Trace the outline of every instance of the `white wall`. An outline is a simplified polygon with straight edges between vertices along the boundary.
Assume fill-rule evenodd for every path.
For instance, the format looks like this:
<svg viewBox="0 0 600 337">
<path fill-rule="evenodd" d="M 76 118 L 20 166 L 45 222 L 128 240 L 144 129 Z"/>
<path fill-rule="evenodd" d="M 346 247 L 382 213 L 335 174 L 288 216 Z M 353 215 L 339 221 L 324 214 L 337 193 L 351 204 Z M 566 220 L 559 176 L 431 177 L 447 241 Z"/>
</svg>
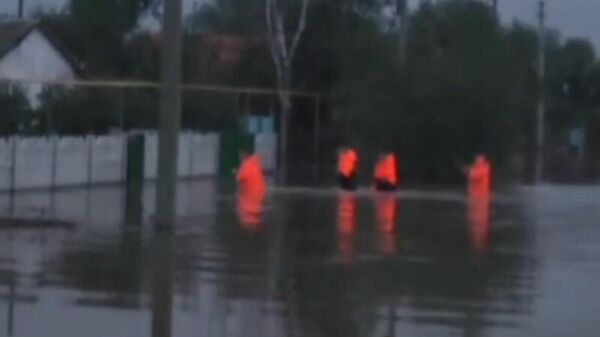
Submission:
<svg viewBox="0 0 600 337">
<path fill-rule="evenodd" d="M 15 165 L 15 189 L 42 188 L 51 186 L 52 179 L 52 169 L 53 145 L 54 141 L 52 138 L 38 137 L 18 138 L 16 142 Z"/>
<path fill-rule="evenodd" d="M 177 170 L 179 177 L 190 177 L 192 160 L 191 156 L 192 150 L 191 138 L 192 134 L 188 133 L 184 133 L 179 136 L 179 148 Z"/>
<path fill-rule="evenodd" d="M 75 79 L 75 74 L 70 65 L 38 29 L 34 29 L 30 33 L 20 44 L 7 54 L 0 61 L 0 78 L 16 80 L 25 80 L 29 79 L 38 80 L 71 80 Z M 31 104 L 35 107 L 39 105 L 38 95 L 42 90 L 42 84 L 28 84 L 22 86 L 25 90 Z"/>
<path fill-rule="evenodd" d="M 0 191 L 8 191 L 14 185 L 16 190 L 84 185 L 89 184 L 116 183 L 125 181 L 127 154 L 125 135 L 110 135 L 109 136 L 67 137 L 37 137 L 0 139 Z M 219 136 L 215 134 L 186 133 L 181 135 L 179 147 L 178 174 L 179 178 L 206 176 L 212 176 L 218 174 L 219 150 Z M 150 132 L 145 135 L 145 153 L 144 174 L 147 179 L 156 179 L 157 161 L 157 133 Z M 14 181 L 11 182 L 14 164 Z"/>
<path fill-rule="evenodd" d="M 193 134 L 191 138 L 192 150 L 191 159 L 192 161 L 191 176 L 203 176 L 215 174 L 218 172 L 219 159 L 220 153 L 220 137 L 216 134 Z"/>
<path fill-rule="evenodd" d="M 155 179 L 157 175 L 157 170 L 158 148 L 158 139 L 157 134 L 153 132 L 151 134 L 150 132 L 145 134 L 145 152 L 144 156 L 145 164 L 144 162 L 145 170 L 145 179 Z"/>
<path fill-rule="evenodd" d="M 92 146 L 92 162 L 91 183 L 111 183 L 124 181 L 126 160 L 125 137 L 120 135 L 113 135 L 109 136 L 101 136 L 94 139 Z"/>
<path fill-rule="evenodd" d="M 185 133 L 180 135 L 179 142 L 178 173 L 178 177 L 194 177 L 216 175 L 218 172 L 218 168 L 220 149 L 220 138 L 218 134 L 214 133 L 207 134 L 193 133 Z M 157 175 L 158 141 L 156 133 L 152 132 L 145 133 L 145 179 L 155 179 Z"/>
<path fill-rule="evenodd" d="M 87 183 L 89 178 L 88 168 L 91 157 L 89 157 L 90 147 L 94 138 L 74 137 L 67 137 L 58 139 L 56 146 L 56 164 L 55 183 L 59 186 L 82 185 Z"/>
</svg>

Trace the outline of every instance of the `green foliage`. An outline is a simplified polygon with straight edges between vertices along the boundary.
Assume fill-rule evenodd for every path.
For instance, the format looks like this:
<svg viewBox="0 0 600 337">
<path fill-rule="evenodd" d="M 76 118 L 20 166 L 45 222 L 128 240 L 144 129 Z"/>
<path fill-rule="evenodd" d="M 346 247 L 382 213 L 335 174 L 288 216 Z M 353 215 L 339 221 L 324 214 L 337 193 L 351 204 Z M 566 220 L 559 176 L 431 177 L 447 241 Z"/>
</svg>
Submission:
<svg viewBox="0 0 600 337">
<path fill-rule="evenodd" d="M 534 114 L 539 88 L 537 77 L 537 30 L 518 23 L 503 27 L 489 6 L 477 1 L 451 0 L 424 3 L 410 17 L 404 62 L 400 56 L 400 35 L 383 30 L 377 18 L 382 2 L 366 0 L 312 2 L 307 28 L 294 62 L 293 88 L 332 92 L 333 127 L 341 144 L 351 144 L 366 149 L 365 153 L 375 153 L 384 149 L 393 149 L 399 153 L 404 177 L 410 180 L 445 181 L 461 179 L 460 166 L 470 161 L 474 154 L 484 152 L 493 158 L 496 168 L 502 169 L 512 154 L 530 149 L 534 136 Z M 600 103 L 600 70 L 591 45 L 586 40 L 571 40 L 561 43 L 558 33 L 550 30 L 546 36 L 548 121 L 550 135 L 585 120 L 590 111 Z M 264 28 L 261 4 L 237 0 L 218 0 L 189 17 L 188 24 L 196 30 L 256 37 Z M 273 65 L 265 62 L 269 55 L 245 53 L 242 62 L 248 66 L 246 73 L 233 71 L 226 76 L 219 76 L 214 80 L 247 85 L 272 83 Z M 302 150 L 307 146 L 291 146 Z M 570 89 L 565 93 L 565 83 Z"/>
<path fill-rule="evenodd" d="M 61 43 L 79 59 L 83 61 L 86 71 L 96 77 L 113 77 L 128 75 L 132 68 L 135 68 L 135 63 L 128 63 L 125 51 L 125 44 L 126 36 L 136 27 L 140 15 L 149 8 L 151 0 L 71 0 L 62 12 L 39 14 L 42 23 L 56 35 Z"/>
<path fill-rule="evenodd" d="M 186 93 L 183 97 L 183 124 L 184 128 L 204 131 L 224 131 L 236 129 L 239 121 L 237 108 L 238 106 L 237 97 L 231 94 L 199 93 Z"/>
<path fill-rule="evenodd" d="M 206 2 L 196 11 L 190 14 L 186 20 L 187 28 L 194 32 L 205 32 L 233 34 L 246 36 L 257 35 L 262 35 L 264 32 L 264 1 L 232 0 L 220 0 L 213 2 Z"/>
<path fill-rule="evenodd" d="M 41 127 L 44 132 L 73 135 L 92 133 L 107 133 L 110 129 L 118 126 L 118 119 L 116 105 L 117 101 L 113 93 L 106 89 L 85 88 L 75 89 L 52 88 L 44 90 L 40 96 L 41 102 L 41 106 L 37 112 L 42 120 Z"/>
<path fill-rule="evenodd" d="M 6 136 L 15 134 L 19 132 L 24 133 L 29 132 L 34 125 L 35 116 L 22 89 L 13 85 L 11 89 L 6 85 L 2 85 L 0 88 L 0 111 L 3 111 L 0 115 L 0 136 Z"/>
<path fill-rule="evenodd" d="M 447 181 L 461 179 L 459 168 L 480 151 L 491 155 L 496 167 L 502 169 L 513 154 L 530 148 L 534 138 L 534 111 L 540 88 L 537 79 L 537 31 L 523 24 L 502 25 L 489 7 L 482 2 L 461 0 L 427 1 L 409 17 L 405 54 L 400 52 L 400 33 L 383 31 L 379 17 L 381 0 L 328 0 L 311 2 L 306 29 L 294 61 L 292 84 L 294 88 L 331 93 L 331 101 L 323 102 L 334 122 L 322 125 L 322 134 L 336 134 L 339 144 L 353 144 L 373 153 L 388 149 L 399 152 L 403 178 L 408 180 Z M 186 82 L 206 84 L 257 87 L 276 87 L 275 71 L 265 38 L 264 1 L 216 0 L 203 6 L 187 17 L 184 40 L 183 75 Z M 43 18 L 70 50 L 86 63 L 88 72 L 94 77 L 122 76 L 155 80 L 159 78 L 160 45 L 152 35 L 131 34 L 141 12 L 148 8 L 150 0 L 72 0 L 65 12 L 48 15 Z M 571 127 L 585 123 L 600 104 L 600 64 L 590 43 L 585 40 L 573 39 L 562 42 L 557 32 L 549 31 L 546 36 L 547 80 L 545 84 L 548 106 L 547 124 L 551 141 Z M 90 128 L 89 114 L 94 115 L 95 132 L 100 132 L 120 123 L 118 116 L 123 111 L 125 128 L 156 127 L 159 94 L 153 90 L 124 91 L 123 98 L 112 92 L 59 92 L 44 98 L 41 117 L 53 110 L 56 115 L 53 127 L 62 132 L 84 132 Z M 241 98 L 227 94 L 199 93 L 185 92 L 183 103 L 184 127 L 208 130 L 223 130 L 237 127 Z M 305 117 L 306 103 L 295 105 L 294 111 L 303 114 L 293 122 L 300 125 L 294 142 L 311 141 L 304 131 L 311 130 L 313 121 Z M 228 48 L 239 56 L 235 62 L 223 64 L 219 61 L 220 48 Z M 239 38 L 234 44 L 206 44 L 205 37 Z M 289 15 L 293 19 L 296 2 L 290 0 Z M 307 145 L 292 144 L 291 148 L 306 151 Z M 261 111 L 267 111 L 267 101 L 259 103 Z M 285 20 L 293 26 L 295 20 Z"/>
<path fill-rule="evenodd" d="M 528 148 L 533 140 L 534 131 L 533 126 L 535 106 L 538 93 L 537 70 L 537 34 L 535 30 L 518 24 L 508 27 L 502 27 L 488 7 L 480 3 L 465 1 L 444 1 L 434 4 L 426 3 L 412 16 L 408 34 L 407 61 L 403 65 L 396 56 L 398 49 L 393 35 L 387 36 L 365 23 L 351 34 L 351 42 L 346 44 L 342 73 L 336 88 L 336 112 L 345 126 L 345 142 L 361 145 L 372 152 L 382 149 L 395 149 L 400 155 L 403 173 L 408 180 L 445 181 L 461 178 L 460 165 L 469 161 L 477 153 L 485 153 L 491 156 L 498 168 L 502 170 L 513 152 Z M 583 116 L 573 113 L 575 102 L 593 106 L 595 91 L 592 68 L 596 59 L 592 48 L 588 41 L 570 40 L 561 46 L 557 34 L 551 33 L 547 37 L 549 110 L 548 123 L 550 130 L 567 128 Z M 565 94 L 560 92 L 566 80 L 572 89 L 569 103 L 564 100 Z"/>
</svg>

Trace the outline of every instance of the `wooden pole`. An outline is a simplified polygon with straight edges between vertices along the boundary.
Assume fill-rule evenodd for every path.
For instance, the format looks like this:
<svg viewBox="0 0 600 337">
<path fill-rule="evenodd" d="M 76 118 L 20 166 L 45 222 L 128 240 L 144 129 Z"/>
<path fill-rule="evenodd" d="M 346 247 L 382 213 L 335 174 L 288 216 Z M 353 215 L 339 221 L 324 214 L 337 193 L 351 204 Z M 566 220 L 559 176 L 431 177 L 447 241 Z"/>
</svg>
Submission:
<svg viewBox="0 0 600 337">
<path fill-rule="evenodd" d="M 24 17 L 24 0 L 19 0 L 18 5 L 18 17 L 19 19 L 23 19 Z"/>
<path fill-rule="evenodd" d="M 535 173 L 534 177 L 535 183 L 540 184 L 543 180 L 544 164 L 545 118 L 545 97 L 544 93 L 545 73 L 545 0 L 540 0 L 538 16 L 539 20 L 539 32 L 538 55 L 538 86 L 539 84 L 538 101 L 536 115 L 536 144 Z"/>
<path fill-rule="evenodd" d="M 156 197 L 156 227 L 172 227 L 175 219 L 178 142 L 181 120 L 181 93 L 179 89 L 181 78 L 181 65 L 182 23 L 181 0 L 164 0 L 164 17 L 162 35 L 162 66 L 159 123 L 157 192 Z"/>
<path fill-rule="evenodd" d="M 314 113 L 315 123 L 314 127 L 315 127 L 313 150 L 314 150 L 314 175 L 315 181 L 318 176 L 319 160 L 319 154 L 320 132 L 320 98 L 315 98 L 315 109 Z"/>
</svg>

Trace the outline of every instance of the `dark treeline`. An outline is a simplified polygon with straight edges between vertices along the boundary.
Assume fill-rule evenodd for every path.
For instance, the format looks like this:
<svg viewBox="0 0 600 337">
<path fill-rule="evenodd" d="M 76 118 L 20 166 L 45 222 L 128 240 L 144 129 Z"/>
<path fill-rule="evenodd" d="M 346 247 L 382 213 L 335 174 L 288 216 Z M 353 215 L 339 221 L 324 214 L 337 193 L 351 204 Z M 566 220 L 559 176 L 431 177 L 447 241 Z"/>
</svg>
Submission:
<svg viewBox="0 0 600 337">
<path fill-rule="evenodd" d="M 536 67 L 538 39 L 536 28 L 518 23 L 503 25 L 490 7 L 478 1 L 460 0 L 425 2 L 416 10 L 406 15 L 406 30 L 390 29 L 381 15 L 383 0 L 313 0 L 308 13 L 307 26 L 293 64 L 292 88 L 322 92 L 330 98 L 324 104 L 328 121 L 322 131 L 322 142 L 332 145 L 351 144 L 372 153 L 382 150 L 395 150 L 399 155 L 404 180 L 449 181 L 461 176 L 458 168 L 480 151 L 489 154 L 500 171 L 526 166 L 534 138 L 535 107 L 539 91 Z M 135 28 L 140 19 L 153 11 L 153 0 L 73 0 L 63 11 L 38 14 L 39 18 L 84 65 L 90 78 L 117 78 L 157 80 L 159 76 L 160 35 Z M 217 0 L 198 8 L 185 18 L 184 57 L 184 78 L 186 82 L 237 86 L 276 87 L 275 71 L 265 36 L 264 0 Z M 589 124 L 600 103 L 600 63 L 590 42 L 583 39 L 561 39 L 558 32 L 548 29 L 546 40 L 547 74 L 546 80 L 548 149 L 558 148 L 568 141 L 569 130 Z M 119 122 L 128 127 L 153 127 L 156 121 L 156 93 L 133 90 L 120 94 L 104 93 L 105 99 L 76 90 L 71 93 L 55 92 L 46 96 L 40 109 L 51 109 L 71 122 L 55 122 L 53 128 L 61 132 L 78 133 L 89 120 L 78 116 L 76 111 L 93 105 L 95 117 L 110 112 L 110 117 L 100 118 L 93 128 L 98 133 Z M 187 92 L 184 98 L 184 126 L 210 130 L 221 130 L 236 127 L 242 96 Z M 313 121 L 308 116 L 306 102 L 298 102 L 293 107 L 291 158 L 308 160 L 313 153 L 307 150 Z M 295 23 L 297 6 L 291 5 L 286 22 Z M 251 99 L 260 111 L 267 110 L 268 102 Z M 332 162 L 332 152 L 323 151 L 322 162 Z M 68 95 L 76 96 L 65 104 Z M 21 99 L 12 106 L 22 106 Z M 115 111 L 127 116 L 119 118 Z"/>
</svg>

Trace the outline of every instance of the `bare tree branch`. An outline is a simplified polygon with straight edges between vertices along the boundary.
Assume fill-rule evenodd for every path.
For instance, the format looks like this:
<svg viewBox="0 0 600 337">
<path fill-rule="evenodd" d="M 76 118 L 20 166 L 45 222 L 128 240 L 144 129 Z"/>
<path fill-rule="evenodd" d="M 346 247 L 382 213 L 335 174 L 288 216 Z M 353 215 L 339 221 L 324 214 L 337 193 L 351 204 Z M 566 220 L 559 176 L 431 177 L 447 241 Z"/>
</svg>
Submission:
<svg viewBox="0 0 600 337">
<path fill-rule="evenodd" d="M 273 33 L 272 20 L 272 9 L 271 2 L 274 0 L 265 0 L 266 5 L 265 6 L 265 14 L 267 30 L 267 38 L 269 39 L 269 43 L 271 43 Z"/>
<path fill-rule="evenodd" d="M 281 78 L 282 68 L 277 42 L 274 39 L 275 34 L 273 24 L 273 0 L 266 0 L 265 13 L 266 18 L 267 34 L 267 38 L 271 55 L 276 68 L 276 73 L 278 80 Z"/>
<path fill-rule="evenodd" d="M 283 21 L 283 14 L 279 10 L 276 5 L 278 0 L 272 1 L 274 8 L 275 23 L 276 33 L 276 39 L 279 47 L 279 51 L 283 60 L 287 62 L 288 56 L 288 52 L 287 47 L 288 49 L 286 38 Z"/>
<path fill-rule="evenodd" d="M 301 37 L 305 29 L 309 0 L 302 0 L 302 5 L 298 20 L 298 25 L 294 34 L 291 45 L 288 46 L 284 23 L 285 17 L 281 6 L 278 6 L 280 0 L 265 0 L 265 11 L 267 31 L 267 39 L 269 44 L 269 48 L 275 65 L 279 92 L 278 91 L 279 100 L 281 107 L 279 159 L 282 166 L 279 168 L 280 180 L 285 181 L 288 131 L 291 109 L 291 103 L 290 96 L 285 90 L 289 89 L 291 84 L 292 70 L 292 62 Z"/>
<path fill-rule="evenodd" d="M 302 0 L 302 7 L 300 16 L 297 29 L 294 37 L 292 45 L 291 45 L 289 54 L 291 59 L 293 59 L 301 37 L 305 29 L 306 25 L 306 20 L 309 2 L 309 0 Z"/>
</svg>

